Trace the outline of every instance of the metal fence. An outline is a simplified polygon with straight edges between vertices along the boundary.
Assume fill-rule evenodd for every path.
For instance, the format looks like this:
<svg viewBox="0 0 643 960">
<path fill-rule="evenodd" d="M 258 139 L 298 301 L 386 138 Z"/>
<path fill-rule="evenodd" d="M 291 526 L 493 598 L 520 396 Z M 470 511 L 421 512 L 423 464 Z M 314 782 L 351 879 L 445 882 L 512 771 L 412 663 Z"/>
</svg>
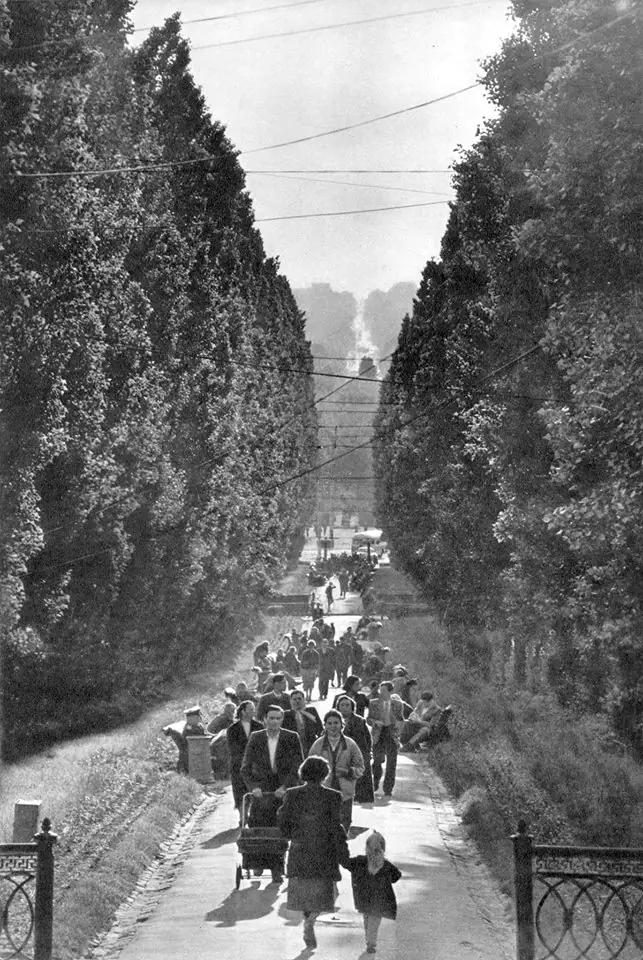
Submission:
<svg viewBox="0 0 643 960">
<path fill-rule="evenodd" d="M 517 923 L 517 960 L 639 960 L 643 955 L 643 850 L 639 849 L 538 845 L 528 833 L 525 821 L 520 821 L 517 834 L 512 837 L 514 848 L 516 915 Z"/>
<path fill-rule="evenodd" d="M 12 958 L 32 958 L 36 960 L 51 960 L 52 953 L 54 861 L 52 849 L 57 837 L 51 831 L 51 822 L 45 818 L 42 823 L 42 829 L 34 838 L 34 842 L 0 844 L 0 960 Z"/>
</svg>

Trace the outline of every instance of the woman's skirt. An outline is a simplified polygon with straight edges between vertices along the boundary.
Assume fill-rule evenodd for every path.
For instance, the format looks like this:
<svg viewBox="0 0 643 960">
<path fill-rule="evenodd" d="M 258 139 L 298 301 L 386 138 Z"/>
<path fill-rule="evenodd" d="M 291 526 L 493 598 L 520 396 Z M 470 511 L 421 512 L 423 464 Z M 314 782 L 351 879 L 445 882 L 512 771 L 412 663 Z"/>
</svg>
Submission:
<svg viewBox="0 0 643 960">
<path fill-rule="evenodd" d="M 332 878 L 307 878 L 293 877 L 288 879 L 287 902 L 286 906 L 289 910 L 321 913 L 322 912 L 333 912 L 335 908 L 336 890 L 336 885 Z"/>
<path fill-rule="evenodd" d="M 302 684 L 305 686 L 312 686 L 316 680 L 317 672 L 316 668 L 302 668 L 301 672 L 302 680 Z"/>
</svg>

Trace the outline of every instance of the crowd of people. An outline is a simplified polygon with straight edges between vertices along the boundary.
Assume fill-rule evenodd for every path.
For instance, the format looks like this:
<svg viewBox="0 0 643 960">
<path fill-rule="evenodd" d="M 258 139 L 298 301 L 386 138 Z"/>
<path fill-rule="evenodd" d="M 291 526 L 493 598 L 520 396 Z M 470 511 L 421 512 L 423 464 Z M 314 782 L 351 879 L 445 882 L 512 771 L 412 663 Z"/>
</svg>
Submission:
<svg viewBox="0 0 643 960">
<path fill-rule="evenodd" d="M 378 926 L 382 916 L 395 917 L 395 899 L 392 887 L 400 872 L 384 858 L 384 838 L 375 832 L 368 838 L 365 857 L 350 858 L 346 841 L 353 817 L 353 804 L 372 804 L 381 785 L 385 798 L 394 795 L 398 751 L 416 751 L 444 736 L 450 708 L 441 709 L 430 690 L 423 690 L 404 665 L 390 662 L 390 649 L 376 640 L 381 623 L 366 615 L 337 638 L 334 626 L 319 616 L 307 631 L 293 629 L 273 652 L 265 640 L 253 652 L 256 687 L 252 692 L 244 681 L 223 691 L 227 700 L 221 712 L 204 727 L 198 705 L 185 711 L 185 722 L 164 728 L 179 748 L 178 769 L 188 772 L 187 736 L 211 736 L 213 767 L 224 755 L 242 830 L 278 826 L 282 837 L 290 842 L 287 869 L 283 852 L 270 851 L 255 865 L 257 873 L 270 869 L 273 883 L 281 884 L 285 869 L 289 879 L 288 907 L 304 913 L 304 941 L 308 947 L 316 945 L 314 925 L 317 914 L 333 909 L 339 864 L 351 871 L 356 908 L 363 913 L 367 952 L 375 952 Z M 327 701 L 331 687 L 336 691 L 322 719 L 312 700 Z"/>
</svg>

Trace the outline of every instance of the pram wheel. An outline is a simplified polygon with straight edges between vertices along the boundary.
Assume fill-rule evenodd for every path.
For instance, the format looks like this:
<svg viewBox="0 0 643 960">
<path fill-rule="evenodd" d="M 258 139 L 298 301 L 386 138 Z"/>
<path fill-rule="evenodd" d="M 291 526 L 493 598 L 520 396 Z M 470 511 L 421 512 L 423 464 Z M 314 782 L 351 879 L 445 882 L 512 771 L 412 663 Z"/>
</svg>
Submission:
<svg viewBox="0 0 643 960">
<path fill-rule="evenodd" d="M 242 868 L 239 864 L 236 869 L 235 888 L 237 890 L 239 890 L 242 878 Z"/>
</svg>

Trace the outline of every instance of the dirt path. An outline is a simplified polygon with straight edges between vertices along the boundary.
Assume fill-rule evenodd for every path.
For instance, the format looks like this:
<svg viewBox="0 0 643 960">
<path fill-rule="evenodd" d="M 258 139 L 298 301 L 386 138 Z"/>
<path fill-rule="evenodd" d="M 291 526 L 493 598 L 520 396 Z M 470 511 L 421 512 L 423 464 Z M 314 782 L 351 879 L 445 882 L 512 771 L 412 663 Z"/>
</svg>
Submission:
<svg viewBox="0 0 643 960">
<path fill-rule="evenodd" d="M 150 871 L 134 897 L 123 907 L 112 931 L 91 957 L 96 960 L 242 960 L 259 955 L 262 960 L 347 960 L 362 956 L 364 945 L 361 918 L 353 909 L 349 875 L 343 872 L 336 912 L 318 919 L 318 948 L 312 952 L 303 946 L 301 915 L 286 910 L 286 883 L 277 888 L 268 877 L 243 879 L 239 891 L 235 890 L 237 821 L 228 787 L 219 798 L 209 797 L 166 846 L 162 860 Z M 374 826 L 388 838 L 388 857 L 402 869 L 403 878 L 396 887 L 399 905 L 398 922 L 383 922 L 377 954 L 385 960 L 508 960 L 515 956 L 513 928 L 509 920 L 509 903 L 501 896 L 473 846 L 467 841 L 443 784 L 422 757 L 400 755 L 394 798 L 378 796 L 374 804 L 354 807 L 352 853 L 362 853 L 366 831 Z M 337 617 L 337 631 L 358 617 L 348 611 Z"/>
</svg>

